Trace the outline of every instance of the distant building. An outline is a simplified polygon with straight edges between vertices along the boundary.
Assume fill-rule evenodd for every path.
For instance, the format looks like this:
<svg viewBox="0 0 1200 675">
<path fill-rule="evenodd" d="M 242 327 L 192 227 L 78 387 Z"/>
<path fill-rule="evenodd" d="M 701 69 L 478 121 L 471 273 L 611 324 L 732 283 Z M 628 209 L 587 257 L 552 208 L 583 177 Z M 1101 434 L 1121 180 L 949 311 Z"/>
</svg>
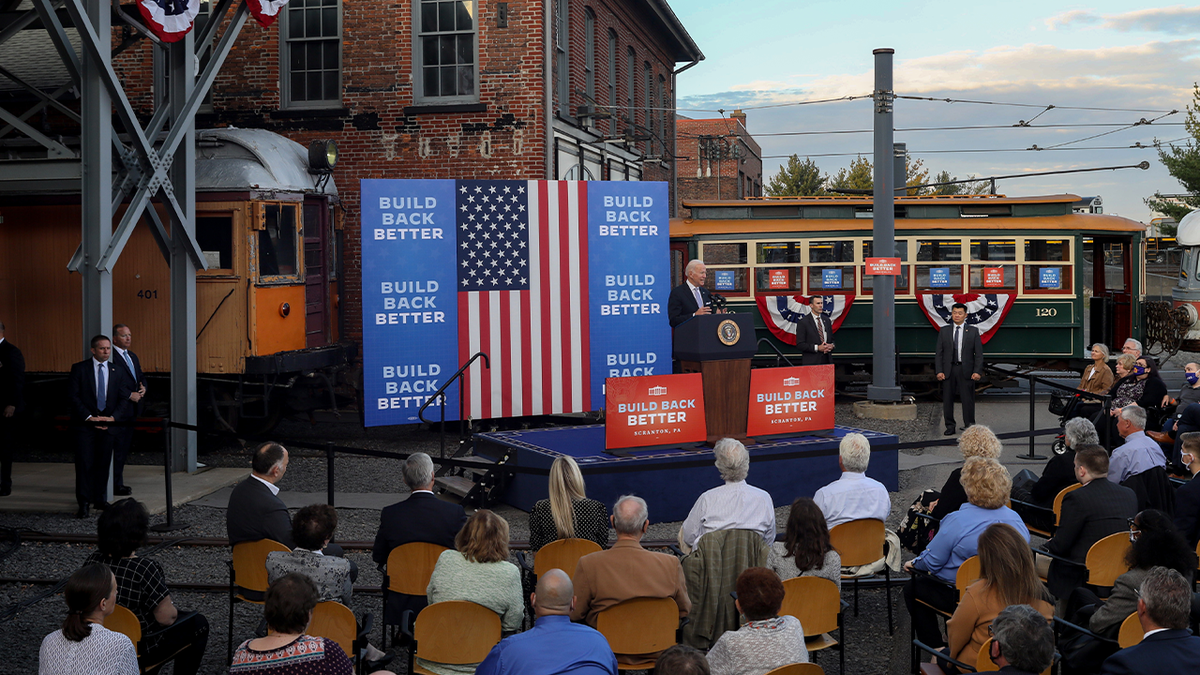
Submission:
<svg viewBox="0 0 1200 675">
<path fill-rule="evenodd" d="M 1101 197 L 1097 196 L 1093 197 L 1085 197 L 1077 201 L 1072 204 L 1072 209 L 1074 213 L 1080 213 L 1103 214 L 1103 205 Z"/>
<path fill-rule="evenodd" d="M 680 205 L 685 200 L 739 199 L 762 196 L 762 152 L 760 146 L 747 130 L 747 116 L 740 110 L 735 110 L 728 118 L 694 119 L 678 116 L 676 123 L 676 137 L 677 154 L 684 156 L 678 160 L 678 197 Z M 688 217 L 691 211 L 681 206 L 677 209 L 680 217 Z"/>
</svg>

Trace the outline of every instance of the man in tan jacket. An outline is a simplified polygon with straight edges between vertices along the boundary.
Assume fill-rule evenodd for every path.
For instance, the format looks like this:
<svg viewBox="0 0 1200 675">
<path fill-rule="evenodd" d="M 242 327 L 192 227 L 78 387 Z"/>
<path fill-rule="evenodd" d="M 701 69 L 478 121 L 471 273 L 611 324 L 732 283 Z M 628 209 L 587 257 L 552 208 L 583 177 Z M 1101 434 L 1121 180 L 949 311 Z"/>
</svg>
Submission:
<svg viewBox="0 0 1200 675">
<path fill-rule="evenodd" d="M 586 555 L 579 560 L 574 576 L 576 604 L 570 615 L 575 622 L 585 618 L 589 625 L 595 626 L 598 613 L 623 601 L 635 598 L 673 598 L 678 605 L 680 618 L 685 617 L 691 608 L 681 564 L 675 556 L 645 550 L 640 543 L 648 527 L 648 509 L 645 501 L 639 497 L 626 495 L 618 499 L 613 509 L 612 524 L 618 537 L 611 549 Z"/>
</svg>

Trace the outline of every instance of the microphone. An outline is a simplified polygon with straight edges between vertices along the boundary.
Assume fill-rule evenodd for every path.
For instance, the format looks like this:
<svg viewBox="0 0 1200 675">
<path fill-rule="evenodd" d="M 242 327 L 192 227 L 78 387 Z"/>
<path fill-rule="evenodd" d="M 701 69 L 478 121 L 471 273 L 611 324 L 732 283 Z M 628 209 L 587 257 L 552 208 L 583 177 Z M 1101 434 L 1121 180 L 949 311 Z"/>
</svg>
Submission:
<svg viewBox="0 0 1200 675">
<path fill-rule="evenodd" d="M 714 309 L 721 310 L 726 309 L 728 301 L 724 296 L 716 293 L 710 293 L 710 304 Z"/>
</svg>

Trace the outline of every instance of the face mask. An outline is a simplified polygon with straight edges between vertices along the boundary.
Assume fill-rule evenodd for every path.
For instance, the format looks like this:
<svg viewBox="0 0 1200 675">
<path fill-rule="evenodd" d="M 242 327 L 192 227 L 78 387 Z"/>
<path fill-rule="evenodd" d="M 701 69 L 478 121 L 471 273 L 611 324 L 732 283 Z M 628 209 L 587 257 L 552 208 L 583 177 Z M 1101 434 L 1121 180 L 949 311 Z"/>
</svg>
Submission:
<svg viewBox="0 0 1200 675">
<path fill-rule="evenodd" d="M 1189 453 L 1181 453 L 1181 462 L 1185 467 L 1190 466 L 1194 459 L 1193 455 Z"/>
<path fill-rule="evenodd" d="M 1142 375 L 1146 373 L 1146 368 L 1142 366 L 1134 366 L 1133 372 L 1137 375 Z"/>
<path fill-rule="evenodd" d="M 1200 380 L 1200 374 L 1194 373 L 1185 373 L 1185 379 L 1189 384 L 1194 385 Z"/>
</svg>

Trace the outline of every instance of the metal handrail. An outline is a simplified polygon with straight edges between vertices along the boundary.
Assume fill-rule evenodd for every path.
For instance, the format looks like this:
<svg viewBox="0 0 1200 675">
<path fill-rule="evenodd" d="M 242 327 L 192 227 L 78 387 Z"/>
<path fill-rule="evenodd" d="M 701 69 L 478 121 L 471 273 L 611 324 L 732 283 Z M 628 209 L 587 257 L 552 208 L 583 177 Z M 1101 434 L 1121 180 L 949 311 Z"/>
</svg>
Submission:
<svg viewBox="0 0 1200 675">
<path fill-rule="evenodd" d="M 777 365 L 778 363 L 778 359 L 782 359 L 784 361 L 790 366 L 794 367 L 794 364 L 772 343 L 766 338 L 760 338 L 757 343 L 756 347 L 765 344 L 773 350 L 777 355 Z"/>
<path fill-rule="evenodd" d="M 423 415 L 424 410 L 429 407 L 435 398 L 440 398 L 441 421 L 440 438 L 440 457 L 445 459 L 445 410 L 446 398 L 444 391 L 457 380 L 462 377 L 463 373 L 469 368 L 476 359 L 483 357 L 485 368 L 490 369 L 490 357 L 485 353 L 481 351 L 471 356 L 469 360 L 436 391 L 432 394 L 418 410 L 418 417 L 423 423 L 432 424 L 432 421 L 425 419 Z"/>
</svg>

